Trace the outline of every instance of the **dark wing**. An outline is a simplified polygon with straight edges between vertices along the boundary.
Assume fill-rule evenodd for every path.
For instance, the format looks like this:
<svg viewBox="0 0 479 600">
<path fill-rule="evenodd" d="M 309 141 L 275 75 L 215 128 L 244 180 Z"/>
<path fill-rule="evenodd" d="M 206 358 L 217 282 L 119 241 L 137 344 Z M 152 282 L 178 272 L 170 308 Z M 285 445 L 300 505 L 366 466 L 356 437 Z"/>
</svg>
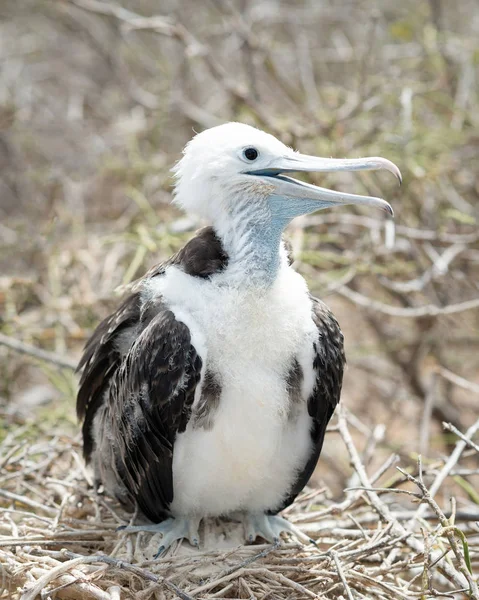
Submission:
<svg viewBox="0 0 479 600">
<path fill-rule="evenodd" d="M 220 240 L 211 227 L 205 227 L 168 261 L 154 267 L 140 280 L 129 286 L 130 294 L 119 309 L 98 326 L 87 345 L 78 370 L 83 370 L 77 400 L 78 417 L 83 420 L 84 455 L 87 461 L 92 460 L 96 476 L 109 492 L 128 504 L 138 503 L 144 514 L 154 522 L 163 518 L 173 497 L 172 472 L 172 450 L 176 434 L 184 430 L 188 421 L 195 389 L 201 375 L 201 360 L 192 345 L 188 328 L 176 319 L 159 298 L 145 303 L 141 297 L 144 280 L 163 275 L 167 266 L 176 265 L 192 277 L 206 278 L 224 269 L 228 261 Z"/>
<path fill-rule="evenodd" d="M 97 328 L 88 342 L 78 368 L 82 373 L 77 400 L 77 412 L 79 419 L 83 421 L 84 456 L 88 463 L 93 449 L 93 433 L 92 428 L 95 415 L 104 402 L 112 379 L 119 368 L 126 353 L 135 337 L 139 332 L 141 304 L 140 294 L 144 281 L 163 274 L 169 265 L 177 265 L 191 276 L 205 278 L 225 268 L 229 259 L 223 249 L 221 242 L 211 227 L 205 227 L 197 232 L 195 236 L 181 249 L 167 261 L 151 268 L 144 277 L 128 286 L 131 295 L 127 298 L 117 311 L 103 321 Z"/>
<path fill-rule="evenodd" d="M 83 421 L 82 431 L 84 444 L 83 448 L 85 460 L 89 462 L 93 448 L 93 435 L 92 430 L 93 420 L 98 410 L 104 401 L 111 379 L 121 364 L 122 356 L 122 343 L 129 334 L 134 335 L 134 331 L 140 319 L 140 297 L 138 292 L 129 296 L 115 312 L 100 323 L 86 345 L 85 350 L 78 367 L 82 372 L 78 394 L 76 407 L 78 418 Z"/>
<path fill-rule="evenodd" d="M 105 433 L 106 443 L 113 444 L 113 449 L 99 446 L 97 451 L 107 457 L 112 456 L 120 486 L 126 488 L 129 499 L 136 502 L 144 515 L 156 523 L 164 518 L 173 499 L 173 484 L 172 473 L 173 445 L 177 434 L 185 430 L 190 415 L 196 387 L 200 380 L 202 362 L 191 343 L 190 332 L 185 324 L 177 320 L 172 312 L 166 309 L 159 299 L 147 304 L 142 312 L 139 334 L 112 380 L 107 404 L 101 414 L 101 428 Z M 103 460 L 99 455 L 95 460 Z"/>
<path fill-rule="evenodd" d="M 313 449 L 308 461 L 299 476 L 291 492 L 277 512 L 289 506 L 306 485 L 314 471 L 320 455 L 323 444 L 326 428 L 340 399 L 344 366 L 346 361 L 344 351 L 343 336 L 338 323 L 326 305 L 312 296 L 312 316 L 319 333 L 318 341 L 314 345 L 315 355 L 313 365 L 316 375 L 316 385 L 308 401 L 308 411 L 313 421 L 311 432 Z"/>
<path fill-rule="evenodd" d="M 92 459 L 97 480 L 103 483 L 107 491 L 129 507 L 137 504 L 145 516 L 155 522 L 161 521 L 168 513 L 169 506 L 173 499 L 172 460 L 176 434 L 184 431 L 189 420 L 196 387 L 200 380 L 202 363 L 192 344 L 189 329 L 168 310 L 160 297 L 146 302 L 139 308 L 139 299 L 132 295 L 120 309 L 100 325 L 88 345 L 82 362 L 85 366 L 78 398 L 78 413 L 86 417 L 83 428 L 85 456 Z"/>
</svg>

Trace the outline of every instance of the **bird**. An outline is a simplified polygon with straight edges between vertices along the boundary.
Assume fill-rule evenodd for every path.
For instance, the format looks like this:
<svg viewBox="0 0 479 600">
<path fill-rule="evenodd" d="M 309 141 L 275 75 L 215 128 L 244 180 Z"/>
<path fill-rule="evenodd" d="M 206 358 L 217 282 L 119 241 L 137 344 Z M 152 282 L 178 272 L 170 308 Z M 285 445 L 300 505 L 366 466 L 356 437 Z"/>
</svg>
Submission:
<svg viewBox="0 0 479 600">
<path fill-rule="evenodd" d="M 293 179 L 289 173 L 352 171 L 387 169 L 401 181 L 400 169 L 387 159 L 376 157 L 348 159 L 320 158 L 298 153 L 272 135 L 249 125 L 232 121 L 197 133 L 186 145 L 181 158 L 173 168 L 175 182 L 173 197 L 178 207 L 209 222 L 172 257 L 153 268 L 134 285 L 119 308 L 99 324 L 86 345 L 79 366 L 81 373 L 76 409 L 82 424 L 84 458 L 93 468 L 95 483 L 130 510 L 136 509 L 149 523 L 127 527 L 126 532 L 149 531 L 163 534 L 156 558 L 177 541 L 185 539 L 199 547 L 199 526 L 202 518 L 239 516 L 243 524 L 245 542 L 252 542 L 258 537 L 278 544 L 282 532 L 305 536 L 279 513 L 291 504 L 310 479 L 318 461 L 328 423 L 340 399 L 345 359 L 343 335 L 335 317 L 321 300 L 312 296 L 303 277 L 295 270 L 282 232 L 294 218 L 328 208 L 347 205 L 378 207 L 393 216 L 391 205 L 383 199 L 335 191 Z"/>
</svg>

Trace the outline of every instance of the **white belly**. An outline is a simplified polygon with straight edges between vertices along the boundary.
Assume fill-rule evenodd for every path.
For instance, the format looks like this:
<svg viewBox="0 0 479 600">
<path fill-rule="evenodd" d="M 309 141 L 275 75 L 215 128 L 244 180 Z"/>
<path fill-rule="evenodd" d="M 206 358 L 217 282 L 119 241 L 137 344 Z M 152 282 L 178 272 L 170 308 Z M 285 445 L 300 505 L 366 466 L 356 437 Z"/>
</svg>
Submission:
<svg viewBox="0 0 479 600">
<path fill-rule="evenodd" d="M 150 292 L 162 294 L 169 307 L 190 329 L 193 344 L 203 360 L 203 375 L 206 368 L 218 377 L 221 387 L 221 394 L 218 405 L 212 414 L 212 428 L 198 427 L 191 419 L 184 433 L 177 436 L 174 449 L 173 464 L 174 499 L 171 508 L 173 515 L 220 515 L 239 510 L 260 511 L 278 508 L 308 459 L 311 448 L 310 428 L 312 423 L 307 410 L 307 400 L 314 384 L 312 345 L 318 334 L 311 317 L 311 305 L 304 280 L 289 268 L 282 268 L 275 284 L 269 291 L 239 290 L 192 278 L 172 267 Z M 304 375 L 301 404 L 291 407 L 286 381 L 286 376 L 294 358 L 300 362 Z M 195 398 L 195 404 L 200 399 L 200 385 Z"/>
</svg>

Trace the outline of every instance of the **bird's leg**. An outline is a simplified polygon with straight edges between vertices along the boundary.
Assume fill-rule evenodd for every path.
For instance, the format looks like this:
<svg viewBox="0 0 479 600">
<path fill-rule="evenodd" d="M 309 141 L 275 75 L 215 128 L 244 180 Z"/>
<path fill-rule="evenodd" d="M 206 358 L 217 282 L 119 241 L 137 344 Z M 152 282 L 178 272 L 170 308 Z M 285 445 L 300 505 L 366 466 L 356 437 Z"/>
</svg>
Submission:
<svg viewBox="0 0 479 600">
<path fill-rule="evenodd" d="M 275 515 L 270 515 L 263 513 L 249 513 L 245 515 L 244 523 L 245 531 L 245 538 L 247 542 L 253 542 L 259 536 L 272 543 L 276 544 L 281 541 L 280 534 L 284 532 L 290 533 L 303 543 L 310 543 L 313 541 L 297 528 L 282 517 Z"/>
<path fill-rule="evenodd" d="M 173 542 L 183 539 L 188 539 L 191 545 L 199 548 L 199 536 L 198 529 L 201 518 L 193 517 L 188 518 L 185 517 L 169 518 L 157 524 L 149 524 L 133 526 L 121 526 L 116 530 L 128 533 L 140 532 L 144 531 L 162 534 L 161 544 L 153 558 L 158 558 L 161 554 L 169 548 Z"/>
</svg>

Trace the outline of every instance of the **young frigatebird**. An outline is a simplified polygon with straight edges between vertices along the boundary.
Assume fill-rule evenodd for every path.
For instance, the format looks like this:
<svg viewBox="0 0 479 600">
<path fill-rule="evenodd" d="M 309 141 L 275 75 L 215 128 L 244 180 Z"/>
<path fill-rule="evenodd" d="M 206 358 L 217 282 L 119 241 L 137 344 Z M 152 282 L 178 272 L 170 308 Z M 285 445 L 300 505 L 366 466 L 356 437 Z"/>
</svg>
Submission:
<svg viewBox="0 0 479 600">
<path fill-rule="evenodd" d="M 84 455 L 92 463 L 97 484 L 102 483 L 107 492 L 130 508 L 136 506 L 154 524 L 130 527 L 129 531 L 145 530 L 163 533 L 159 554 L 182 537 L 198 546 L 198 527 L 202 517 L 242 514 L 247 542 L 259 536 L 277 542 L 282 531 L 299 531 L 276 514 L 290 505 L 309 480 L 319 458 L 327 425 L 340 398 L 344 362 L 343 337 L 337 321 L 324 303 L 310 295 L 304 278 L 292 269 L 281 233 L 294 217 L 329 207 L 352 204 L 378 207 L 392 214 L 391 206 L 382 199 L 336 192 L 292 179 L 284 173 L 389 169 L 400 180 L 400 172 L 394 164 L 384 158 L 334 159 L 313 157 L 297 153 L 272 136 L 245 124 L 229 123 L 199 133 L 187 145 L 176 168 L 175 202 L 187 211 L 208 219 L 212 225 L 199 231 L 176 255 L 148 272 L 116 312 L 100 323 L 87 345 L 79 366 L 83 370 L 76 408 L 83 423 Z"/>
</svg>

